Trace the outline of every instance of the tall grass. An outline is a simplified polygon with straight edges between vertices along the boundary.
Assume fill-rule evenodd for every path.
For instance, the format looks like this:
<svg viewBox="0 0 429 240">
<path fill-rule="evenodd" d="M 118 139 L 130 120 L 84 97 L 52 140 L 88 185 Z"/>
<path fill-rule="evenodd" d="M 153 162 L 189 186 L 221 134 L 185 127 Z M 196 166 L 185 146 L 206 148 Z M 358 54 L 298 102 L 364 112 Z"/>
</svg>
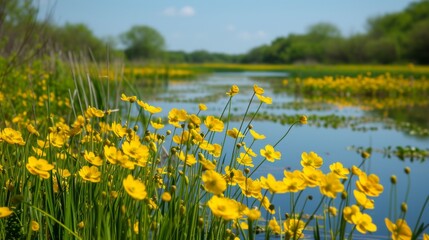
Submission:
<svg viewBox="0 0 429 240">
<path fill-rule="evenodd" d="M 301 161 L 302 169 L 285 170 L 282 178 L 277 179 L 272 175 L 256 177 L 261 166 L 284 160 L 278 146 L 296 125 L 308 123 L 305 116 L 298 118 L 287 128 L 280 139 L 266 139 L 264 134 L 251 125 L 259 110 L 272 103 L 272 99 L 264 94 L 264 89 L 255 86 L 239 125 L 229 121 L 236 94 L 240 94 L 239 85 L 226 90 L 227 103 L 218 115 L 203 116 L 207 108 L 203 103 L 195 107 L 194 114 L 179 108 L 169 110 L 166 121 L 162 121 L 162 108 L 148 104 L 141 96 L 124 92 L 121 67 L 116 68 L 117 75 L 94 72 L 89 63 L 70 58 L 70 70 L 73 76 L 66 79 L 53 79 L 52 75 L 17 72 L 16 80 L 35 83 L 33 88 L 1 89 L 2 119 L 0 147 L 0 181 L 4 189 L 0 194 L 0 239 L 241 239 L 270 238 L 276 235 L 282 239 L 296 239 L 311 235 L 315 238 L 352 239 L 356 232 L 363 234 L 372 233 L 384 226 L 375 226 L 370 215 L 376 198 L 385 190 L 376 175 L 363 171 L 370 155 L 363 151 L 361 164 L 348 169 L 339 162 L 332 164 L 329 172 L 322 172 L 323 159 L 315 152 L 303 152 Z M 414 239 L 422 235 L 429 225 L 418 220 L 413 230 L 405 223 L 407 195 L 399 215 L 387 216 L 386 224 L 389 230 L 401 228 Z M 61 81 L 68 81 L 73 84 L 68 93 L 58 95 L 52 92 L 52 86 L 57 86 L 60 94 Z M 286 195 L 289 201 L 282 206 L 273 206 L 272 201 L 279 195 Z M 254 142 L 263 140 L 271 143 L 260 149 L 254 149 Z M 312 189 L 318 189 L 318 195 L 309 195 Z M 396 204 L 392 203 L 391 213 L 397 212 Z M 250 113 L 250 107 L 256 107 L 257 111 Z M 426 202 L 422 209 L 422 216 L 425 212 Z"/>
</svg>

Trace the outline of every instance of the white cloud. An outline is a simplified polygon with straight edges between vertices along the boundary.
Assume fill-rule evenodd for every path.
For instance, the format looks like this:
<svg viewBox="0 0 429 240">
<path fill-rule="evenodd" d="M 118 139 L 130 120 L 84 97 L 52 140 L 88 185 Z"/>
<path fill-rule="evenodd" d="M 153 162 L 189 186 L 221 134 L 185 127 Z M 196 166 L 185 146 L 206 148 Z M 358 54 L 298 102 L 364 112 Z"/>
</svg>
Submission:
<svg viewBox="0 0 429 240">
<path fill-rule="evenodd" d="M 188 17 L 193 16 L 195 15 L 195 11 L 193 7 L 189 6 L 184 6 L 186 7 L 181 8 L 179 12 L 179 14 L 182 16 L 184 16 Z"/>
<path fill-rule="evenodd" d="M 196 13 L 195 9 L 193 7 L 189 6 L 185 6 L 179 9 L 174 7 L 169 7 L 165 9 L 164 9 L 163 13 L 164 15 L 174 17 L 174 16 L 189 17 L 194 16 Z"/>
</svg>

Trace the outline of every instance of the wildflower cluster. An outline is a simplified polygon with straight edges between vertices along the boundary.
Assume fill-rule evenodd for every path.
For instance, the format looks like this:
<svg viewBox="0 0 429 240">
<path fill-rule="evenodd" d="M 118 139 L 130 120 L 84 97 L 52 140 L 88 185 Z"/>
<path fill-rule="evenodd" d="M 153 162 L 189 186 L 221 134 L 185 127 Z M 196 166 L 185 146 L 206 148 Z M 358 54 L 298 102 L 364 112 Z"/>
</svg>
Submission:
<svg viewBox="0 0 429 240">
<path fill-rule="evenodd" d="M 321 170 L 325 160 L 315 152 L 304 152 L 301 156 L 301 169 L 285 170 L 280 178 L 272 174 L 256 177 L 258 168 L 266 162 L 293 161 L 285 158 L 279 145 L 295 124 L 307 124 L 307 117 L 303 116 L 296 120 L 278 141 L 257 149 L 254 142 L 267 140 L 265 135 L 251 124 L 261 105 L 273 103 L 261 87 L 254 85 L 249 107 L 256 103 L 258 110 L 248 119 L 248 110 L 237 126 L 227 120 L 234 96 L 240 93 L 239 87 L 234 85 L 225 93 L 229 100 L 223 112 L 218 116 L 211 115 L 205 116 L 199 115 L 208 108 L 201 103 L 196 114 L 190 113 L 184 109 L 173 108 L 161 119 L 162 107 L 153 106 L 136 96 L 121 95 L 121 100 L 126 109 L 124 115 L 113 115 L 112 111 L 92 106 L 82 107 L 80 112 L 75 110 L 73 120 L 69 122 L 58 116 L 48 115 L 48 121 L 33 125 L 29 122 L 2 127 L 0 131 L 1 172 L 0 179 L 6 190 L 0 194 L 0 236 L 4 238 L 10 232 L 2 218 L 19 219 L 14 224 L 21 224 L 17 229 L 28 236 L 63 238 L 72 236 L 78 239 L 169 239 L 173 237 L 179 239 L 233 239 L 237 238 L 254 239 L 256 233 L 264 230 L 267 238 L 277 233 L 287 240 L 303 238 L 309 226 L 318 226 L 317 218 L 324 212 L 333 239 L 351 236 L 355 230 L 363 234 L 374 232 L 378 229 L 367 210 L 375 208 L 374 199 L 384 191 L 378 176 L 363 171 L 360 166 L 345 167 L 341 162 L 331 163 L 328 173 Z M 404 220 L 398 220 L 395 224 L 386 219 L 386 227 L 396 235 L 410 235 Z M 291 201 L 283 206 L 274 206 L 274 197 L 281 194 L 288 195 Z M 320 195 L 301 198 L 309 189 L 317 189 Z M 131 116 L 132 108 L 138 109 L 139 116 Z M 313 200 L 319 203 L 305 207 L 306 203 Z M 299 201 L 305 201 L 304 206 L 298 205 Z"/>
</svg>

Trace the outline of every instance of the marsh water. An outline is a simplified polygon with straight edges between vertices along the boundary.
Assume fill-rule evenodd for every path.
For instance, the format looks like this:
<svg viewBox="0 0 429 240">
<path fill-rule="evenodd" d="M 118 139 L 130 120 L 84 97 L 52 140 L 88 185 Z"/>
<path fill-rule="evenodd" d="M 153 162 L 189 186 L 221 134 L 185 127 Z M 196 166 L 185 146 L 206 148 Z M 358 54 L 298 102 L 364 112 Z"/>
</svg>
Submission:
<svg viewBox="0 0 429 240">
<path fill-rule="evenodd" d="M 407 185 L 407 176 L 404 172 L 405 167 L 411 167 L 411 185 L 408 201 L 407 223 L 413 228 L 425 199 L 429 194 L 429 161 L 405 157 L 401 159 L 391 152 L 398 146 L 409 149 L 429 149 L 429 137 L 426 130 L 429 126 L 428 114 L 429 106 L 421 106 L 417 108 L 395 109 L 369 109 L 362 106 L 314 98 L 287 90 L 284 80 L 289 77 L 285 73 L 271 72 L 233 72 L 223 73 L 219 72 L 191 79 L 171 80 L 140 80 L 138 91 L 144 101 L 156 106 L 162 106 L 164 118 L 172 108 L 183 108 L 189 113 L 198 113 L 198 103 L 205 103 L 209 109 L 203 114 L 219 116 L 228 100 L 226 93 L 232 84 L 236 84 L 240 89 L 240 93 L 234 96 L 231 110 L 232 118 L 229 128 L 238 127 L 241 123 L 237 120 L 246 111 L 255 84 L 265 89 L 264 95 L 273 98 L 273 104 L 269 105 L 263 104 L 252 123 L 255 130 L 268 136 L 265 140 L 255 142 L 252 147 L 256 153 L 267 144 L 273 144 L 284 135 L 295 118 L 302 114 L 309 116 L 309 124 L 302 126 L 296 125 L 282 142 L 276 147 L 282 154 L 281 160 L 274 163 L 264 163 L 253 177 L 272 174 L 278 179 L 282 179 L 284 169 L 300 169 L 301 152 L 314 151 L 324 159 L 323 172 L 328 172 L 330 163 L 341 161 L 346 168 L 362 163 L 359 149 L 371 148 L 372 152 L 364 167 L 366 171 L 377 174 L 384 189 L 383 195 L 375 199 L 375 209 L 365 211 L 372 216 L 378 228 L 377 233 L 365 235 L 376 239 L 387 238 L 388 232 L 383 219 L 389 216 L 389 210 L 391 190 L 390 177 L 395 174 L 398 180 L 397 187 L 397 201 L 394 207 L 398 214 L 401 202 L 405 200 Z M 273 203 L 282 216 L 288 210 L 290 197 L 275 196 Z M 313 206 L 307 204 L 306 212 L 311 213 L 319 201 L 315 198 Z M 259 104 L 258 98 L 249 108 L 250 113 L 255 112 Z M 306 191 L 301 197 L 302 201 L 308 194 L 320 195 L 315 188 L 314 191 Z M 429 223 L 429 211 L 427 208 L 421 221 Z"/>
</svg>

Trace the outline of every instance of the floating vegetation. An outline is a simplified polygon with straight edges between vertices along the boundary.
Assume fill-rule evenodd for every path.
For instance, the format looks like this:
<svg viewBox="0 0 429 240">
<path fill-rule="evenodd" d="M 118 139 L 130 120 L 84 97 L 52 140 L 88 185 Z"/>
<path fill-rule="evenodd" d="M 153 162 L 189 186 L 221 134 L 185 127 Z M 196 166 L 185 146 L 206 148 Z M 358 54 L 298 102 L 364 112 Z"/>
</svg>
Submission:
<svg viewBox="0 0 429 240">
<path fill-rule="evenodd" d="M 408 146 L 394 146 L 396 147 L 390 146 L 385 147 L 382 149 L 374 149 L 370 147 L 368 148 L 361 147 L 351 146 L 347 148 L 348 150 L 355 151 L 360 154 L 364 152 L 376 152 L 382 154 L 383 154 L 384 157 L 389 158 L 395 157 L 403 161 L 408 161 L 412 162 L 416 161 L 423 162 L 427 161 L 429 158 L 429 148 L 425 149 L 417 148 L 419 147 L 412 146 L 406 145 Z"/>
</svg>

